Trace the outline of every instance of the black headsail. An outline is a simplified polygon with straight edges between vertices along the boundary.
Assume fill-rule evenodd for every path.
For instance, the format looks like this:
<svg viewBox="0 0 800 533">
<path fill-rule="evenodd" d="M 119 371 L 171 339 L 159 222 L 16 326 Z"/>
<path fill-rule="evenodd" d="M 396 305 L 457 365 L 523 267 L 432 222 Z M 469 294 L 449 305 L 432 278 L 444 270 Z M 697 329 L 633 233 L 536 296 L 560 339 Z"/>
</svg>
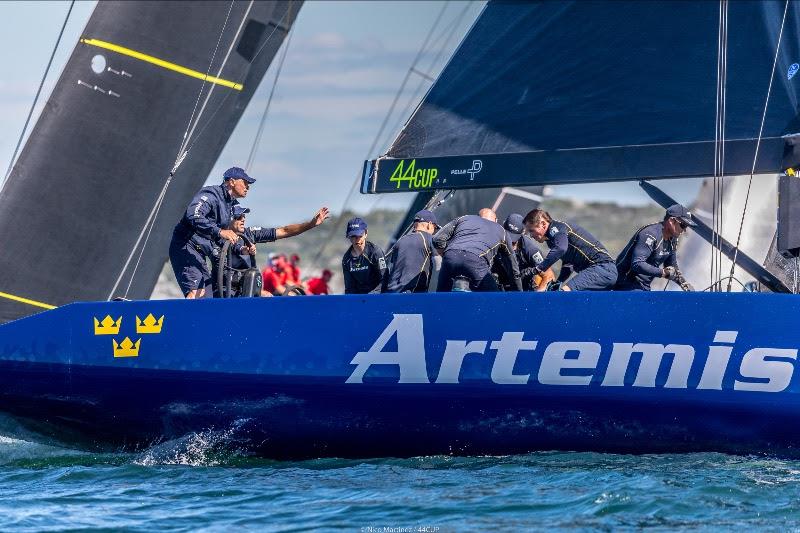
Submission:
<svg viewBox="0 0 800 533">
<path fill-rule="evenodd" d="M 385 158 L 365 162 L 363 193 L 454 188 L 495 187 L 499 185 L 533 185 L 713 175 L 719 145 L 718 67 L 721 6 L 718 2 L 630 1 L 594 1 L 490 2 Z M 724 113 L 724 167 L 726 175 L 751 173 L 786 2 L 726 2 L 726 95 Z M 800 74 L 800 3 L 789 2 L 755 169 L 757 173 L 777 171 L 799 162 L 793 153 L 785 154 L 785 135 L 797 133 Z"/>
<path fill-rule="evenodd" d="M 98 3 L 9 178 L 0 195 L 0 321 L 6 321 L 53 306 L 79 300 L 102 300 L 126 292 L 129 298 L 148 298 L 164 263 L 172 228 L 191 195 L 203 184 L 298 13 L 302 1 L 171 2 L 127 1 Z M 172 180 L 149 236 L 142 232 L 182 145 L 188 124 L 189 153 Z M 147 244 L 141 257 L 133 248 L 147 237 Z"/>
</svg>

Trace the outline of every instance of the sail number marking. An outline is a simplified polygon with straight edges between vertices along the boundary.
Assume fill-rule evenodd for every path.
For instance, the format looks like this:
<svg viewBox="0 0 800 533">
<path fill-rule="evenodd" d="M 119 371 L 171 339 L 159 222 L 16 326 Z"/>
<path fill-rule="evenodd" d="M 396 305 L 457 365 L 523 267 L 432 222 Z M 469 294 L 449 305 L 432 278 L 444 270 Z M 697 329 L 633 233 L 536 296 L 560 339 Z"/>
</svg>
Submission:
<svg viewBox="0 0 800 533">
<path fill-rule="evenodd" d="M 396 183 L 396 188 L 400 189 L 402 183 L 405 183 L 407 189 L 413 189 L 428 188 L 432 186 L 438 175 L 438 169 L 434 168 L 416 168 L 416 160 L 412 159 L 406 166 L 406 160 L 401 160 L 389 179 L 390 182 Z"/>
</svg>

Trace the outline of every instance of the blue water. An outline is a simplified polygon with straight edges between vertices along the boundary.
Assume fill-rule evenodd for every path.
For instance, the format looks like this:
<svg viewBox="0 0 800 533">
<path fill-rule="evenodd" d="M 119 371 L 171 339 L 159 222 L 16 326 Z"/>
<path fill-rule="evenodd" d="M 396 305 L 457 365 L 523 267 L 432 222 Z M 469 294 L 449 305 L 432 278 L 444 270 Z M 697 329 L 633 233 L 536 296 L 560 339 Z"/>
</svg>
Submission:
<svg viewBox="0 0 800 533">
<path fill-rule="evenodd" d="M 516 456 L 464 458 L 442 456 L 405 459 L 355 460 L 324 459 L 299 462 L 277 462 L 243 457 L 226 447 L 224 434 L 198 434 L 136 454 L 93 454 L 50 446 L 23 439 L 0 436 L 0 530 L 26 531 L 124 528 L 145 531 L 229 530 L 244 527 L 254 530 L 342 530 L 369 533 L 408 532 L 553 530 L 583 531 L 652 528 L 656 530 L 800 530 L 800 461 L 712 454 L 628 456 L 607 454 L 547 452 Z"/>
</svg>

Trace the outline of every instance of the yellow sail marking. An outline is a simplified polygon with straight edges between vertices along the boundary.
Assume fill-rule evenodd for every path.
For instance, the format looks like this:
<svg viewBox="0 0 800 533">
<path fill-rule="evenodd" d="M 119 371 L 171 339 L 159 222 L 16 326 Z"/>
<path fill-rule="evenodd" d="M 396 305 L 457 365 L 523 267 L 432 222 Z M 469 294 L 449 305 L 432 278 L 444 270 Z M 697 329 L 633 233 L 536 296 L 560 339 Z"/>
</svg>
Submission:
<svg viewBox="0 0 800 533">
<path fill-rule="evenodd" d="M 241 91 L 244 88 L 242 84 L 212 76 L 208 76 L 204 73 L 187 68 L 125 47 L 97 39 L 87 39 L 81 38 L 80 42 L 88 45 L 97 47 L 116 52 L 140 60 L 195 78 L 203 80 L 219 85 Z"/>
<path fill-rule="evenodd" d="M 17 296 L 2 292 L 0 292 L 0 297 L 39 307 L 46 309 L 55 309 L 56 306 L 51 305 L 33 300 Z"/>
</svg>

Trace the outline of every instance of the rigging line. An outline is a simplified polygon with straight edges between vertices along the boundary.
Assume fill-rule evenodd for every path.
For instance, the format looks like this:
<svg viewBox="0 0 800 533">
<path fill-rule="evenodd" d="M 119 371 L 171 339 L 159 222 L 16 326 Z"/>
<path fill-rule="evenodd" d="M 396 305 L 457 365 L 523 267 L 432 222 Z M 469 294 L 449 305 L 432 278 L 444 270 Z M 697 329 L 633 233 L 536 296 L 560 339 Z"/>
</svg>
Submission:
<svg viewBox="0 0 800 533">
<path fill-rule="evenodd" d="M 187 154 L 183 147 L 206 82 L 204 78 L 201 82 L 200 90 L 196 99 L 192 113 L 183 135 L 182 144 L 176 156 L 175 161 L 162 189 L 129 254 L 109 294 L 108 299 L 112 298 L 130 264 L 146 233 L 148 239 L 151 231 L 151 227 L 155 222 L 155 215 L 159 211 L 167 190 L 175 173 Z M 231 1 L 206 72 L 206 78 L 210 72 L 231 13 L 234 1 Z M 125 293 L 126 298 L 148 240 L 145 239 L 138 256 L 135 269 L 131 273 L 128 288 Z"/>
<path fill-rule="evenodd" d="M 211 114 L 209 118 L 196 135 L 192 134 L 194 139 L 185 151 L 189 152 L 202 136 L 217 114 L 223 107 L 228 98 L 231 94 L 231 92 L 226 92 L 225 95 Z M 275 33 L 280 27 L 276 24 L 271 33 L 267 37 L 257 53 L 253 57 L 252 64 Z M 282 24 L 289 10 L 286 11 L 279 22 L 279 24 Z"/>
<path fill-rule="evenodd" d="M 168 188 L 171 177 L 165 184 L 153 210 L 148 218 L 152 221 L 147 226 L 147 231 L 141 248 L 139 253 L 124 294 L 124 297 L 127 298 L 133 282 L 135 275 L 138 270 L 139 265 L 154 225 L 154 221 L 156 220 Z M 127 269 L 127 264 L 125 268 Z"/>
<path fill-rule="evenodd" d="M 717 250 L 718 258 L 717 262 L 720 291 L 722 280 L 724 255 L 721 248 L 724 217 L 725 154 L 727 99 L 727 58 L 729 29 L 728 16 L 729 0 L 724 0 L 724 34 L 722 72 L 722 93 L 721 106 L 722 110 L 721 114 L 720 127 L 721 135 L 719 179 L 718 210 L 718 246 Z"/>
<path fill-rule="evenodd" d="M 215 116 L 224 105 L 231 93 L 226 93 L 223 99 L 218 105 L 207 122 L 193 138 L 192 142 L 186 148 L 186 143 L 191 139 L 194 134 L 194 127 L 191 133 L 188 131 L 194 118 L 198 103 L 202 95 L 203 89 L 202 85 L 192 113 L 183 136 L 184 142 L 176 158 L 176 161 L 168 177 L 156 202 L 151 210 L 149 217 L 142 229 L 139 236 L 111 293 L 115 291 L 129 265 L 133 255 L 138 248 L 143 236 L 146 232 L 145 240 L 137 259 L 136 265 L 131 275 L 128 286 L 129 290 L 141 259 L 157 216 L 160 210 L 161 204 L 166 196 L 166 192 L 178 168 L 193 147 L 202 135 Z M 228 21 L 234 0 L 232 0 L 224 23 L 207 71 L 206 78 L 210 71 L 223 34 Z M 261 52 L 279 27 L 276 24 L 273 30 L 253 57 L 254 60 Z M 231 43 L 235 43 L 253 3 L 251 0 L 240 25 L 236 35 Z M 222 69 L 230 54 L 230 48 L 219 72 L 221 73 Z M 197 119 L 198 124 L 204 111 L 205 103 Z M 285 12 L 280 22 L 281 24 L 286 14 Z M 129 293 L 126 291 L 125 296 Z"/>
<path fill-rule="evenodd" d="M 713 229 L 710 254 L 710 281 L 713 285 L 714 281 L 715 265 L 716 256 L 715 252 L 716 226 L 717 213 L 716 211 L 718 186 L 717 179 L 719 163 L 718 160 L 719 135 L 719 124 L 721 81 L 720 69 L 722 40 L 723 10 L 723 2 L 719 1 L 718 31 L 718 46 L 717 50 L 718 56 L 716 68 L 715 120 L 714 141 L 714 163 L 712 182 L 712 204 L 711 208 L 712 218 L 712 225 Z"/>
<path fill-rule="evenodd" d="M 264 129 L 266 120 L 276 88 L 288 51 L 294 30 L 294 26 L 292 26 L 286 39 L 284 47 L 276 72 L 274 79 L 258 129 L 245 166 L 246 170 L 250 170 L 256 154 Z"/>
<path fill-rule="evenodd" d="M 145 239 L 130 277 L 125 296 L 127 296 L 140 263 L 145 249 L 168 188 L 178 168 L 190 151 L 200 138 L 215 116 L 224 105 L 231 93 L 227 92 L 222 100 L 215 109 L 208 120 L 193 139 L 189 146 L 181 150 L 156 202 L 153 207 L 134 247 L 111 293 L 112 295 L 129 265 L 133 255 L 138 248 L 143 235 L 146 231 Z M 252 5 L 253 1 L 251 0 L 238 29 L 218 74 L 221 74 L 222 70 L 230 55 L 231 50 L 239 35 Z M 208 69 L 206 77 L 210 71 L 230 14 L 230 7 Z M 277 24 L 253 57 L 254 61 L 264 48 L 279 27 Z M 198 124 L 205 109 L 205 102 L 197 118 Z M 195 111 L 202 93 L 202 88 L 195 103 Z M 194 134 L 194 127 L 188 136 L 190 140 Z M 194 115 L 194 111 L 187 126 L 187 131 Z M 286 11 L 280 22 L 283 23 L 286 16 Z M 183 139 L 187 139 L 186 131 Z"/>
<path fill-rule="evenodd" d="M 408 101 L 402 112 L 398 115 L 398 119 L 393 128 L 388 131 L 388 135 L 381 146 L 387 149 L 390 144 L 392 136 L 396 139 L 399 135 L 399 131 L 403 125 L 407 122 L 410 115 L 412 106 L 419 101 L 419 96 L 424 86 L 426 81 L 435 82 L 435 79 L 423 78 L 418 84 L 412 96 Z M 449 27 L 444 29 L 442 33 L 450 31 L 446 38 L 442 40 L 439 50 L 427 69 L 428 72 L 434 72 L 434 68 L 439 62 L 444 53 L 445 49 L 450 42 L 469 8 L 471 4 L 467 3 L 460 13 L 454 18 Z M 439 44 L 437 39 L 432 46 Z"/>
<path fill-rule="evenodd" d="M 365 158 L 368 159 L 374 151 L 377 145 L 400 97 L 412 73 L 411 69 L 415 67 L 421 58 L 448 5 L 447 2 L 442 2 L 442 6 L 436 18 L 405 76 L 383 121 L 377 133 L 374 138 Z M 357 176 L 350 188 L 341 209 L 339 214 L 331 224 L 327 239 L 323 243 L 312 260 L 311 264 L 318 264 L 319 260 L 325 251 L 329 243 L 333 241 L 336 229 L 344 215 L 347 206 L 352 196 L 357 189 L 361 179 L 361 174 L 360 170 Z"/>
<path fill-rule="evenodd" d="M 246 9 L 243 15 L 240 23 L 232 39 L 228 50 L 220 65 L 217 73 L 217 77 L 221 76 L 223 70 L 226 65 L 229 58 L 241 32 L 244 26 L 253 4 L 254 0 L 251 0 Z M 182 150 L 187 146 L 199 122 L 203 115 L 207 105 L 215 88 L 215 85 L 211 85 L 206 95 L 197 117 L 188 134 L 184 139 Z M 210 71 L 215 56 L 221 40 L 222 34 L 212 57 L 212 62 L 209 66 Z"/>
<path fill-rule="evenodd" d="M 471 5 L 468 2 L 450 25 L 444 29 L 442 35 L 449 30 L 449 34 L 443 39 L 438 39 L 434 42 L 434 46 L 441 41 L 441 45 L 436 55 L 431 62 L 428 68 L 428 72 L 433 72 L 435 67 L 441 59 L 445 50 L 455 34 L 456 30 L 460 27 L 460 24 Z M 393 129 L 388 131 L 390 136 L 395 131 L 394 138 L 398 138 L 402 123 L 409 121 L 403 117 L 410 117 L 411 108 L 414 104 L 419 102 L 418 96 L 425 84 L 426 79 L 422 79 L 403 110 L 398 116 L 399 118 Z M 444 201 L 456 192 L 451 189 L 441 200 L 436 203 L 436 207 L 440 206 Z M 429 210 L 439 194 L 435 193 L 428 202 L 424 208 Z M 398 239 L 408 233 L 414 227 L 412 222 L 402 231 Z M 388 147 L 391 137 L 387 137 L 382 146 Z M 377 203 L 372 206 L 371 210 L 375 209 Z M 382 198 L 386 195 L 378 195 Z M 391 253 L 391 248 L 387 253 Z M 439 71 L 443 70 L 443 66 Z"/>
<path fill-rule="evenodd" d="M 773 65 L 762 115 L 761 122 L 752 165 L 741 219 L 730 272 L 730 277 L 733 277 L 739 250 L 744 221 L 746 214 L 752 182 L 756 164 L 767 111 L 775 72 L 780 51 L 780 47 L 787 13 L 790 0 L 786 0 L 786 2 L 779 33 Z M 731 288 L 731 280 L 728 281 L 727 291 L 730 292 Z"/>
<path fill-rule="evenodd" d="M 72 0 L 70 4 L 60 31 L 52 51 L 44 73 L 41 79 L 32 104 L 27 115 L 23 128 L 16 145 L 3 180 L 0 183 L 0 189 L 9 176 L 13 168 L 14 163 L 28 127 L 33 113 L 45 81 L 50 69 L 73 8 L 76 0 Z"/>
<path fill-rule="evenodd" d="M 427 81 L 434 83 L 436 78 L 425 75 L 424 77 L 417 69 L 413 71 L 421 77 L 418 84 L 412 95 L 408 100 L 402 112 L 399 113 L 397 120 L 392 128 L 387 131 L 387 136 L 380 146 L 387 149 L 391 144 L 391 140 L 395 139 L 399 136 L 401 128 L 408 122 L 412 107 L 420 101 L 420 95 Z M 459 15 L 451 21 L 449 25 L 442 30 L 441 37 L 436 39 L 432 44 L 431 48 L 439 46 L 439 50 L 427 68 L 427 72 L 432 73 L 439 61 L 443 53 L 445 48 L 448 44 L 470 4 L 468 3 Z M 445 37 L 445 32 L 451 32 Z"/>
<path fill-rule="evenodd" d="M 711 262 L 712 274 L 711 279 L 712 285 L 722 277 L 722 254 L 719 246 L 721 241 L 723 199 L 722 193 L 724 169 L 724 154 L 725 132 L 727 57 L 728 23 L 728 0 L 721 0 L 720 5 L 718 44 L 717 82 L 716 122 L 715 127 L 715 166 L 713 182 L 712 209 L 712 225 L 714 229 L 712 236 Z"/>
<path fill-rule="evenodd" d="M 201 82 L 199 91 L 194 104 L 192 112 L 183 135 L 179 149 L 175 159 L 176 161 L 181 158 L 181 154 L 183 153 L 191 126 L 206 84 L 205 78 Z M 206 79 L 210 72 L 220 43 L 229 19 L 235 0 L 231 0 L 226 17 L 221 30 L 206 72 Z"/>
<path fill-rule="evenodd" d="M 408 118 L 405 123 L 407 126 L 417 113 L 433 87 L 433 83 L 428 89 L 427 93 L 418 101 L 413 111 L 410 113 Z M 441 72 L 447 69 L 447 68 L 454 58 L 459 52 L 465 41 L 464 38 L 451 54 L 449 59 L 440 70 L 439 76 L 441 76 Z M 468 35 L 476 25 L 482 14 L 487 8 L 489 2 L 487 0 L 483 5 L 478 14 L 474 19 L 472 23 L 465 33 L 465 35 Z M 399 138 L 403 131 L 400 131 L 392 144 Z M 608 146 L 604 148 L 613 148 Z"/>
</svg>

